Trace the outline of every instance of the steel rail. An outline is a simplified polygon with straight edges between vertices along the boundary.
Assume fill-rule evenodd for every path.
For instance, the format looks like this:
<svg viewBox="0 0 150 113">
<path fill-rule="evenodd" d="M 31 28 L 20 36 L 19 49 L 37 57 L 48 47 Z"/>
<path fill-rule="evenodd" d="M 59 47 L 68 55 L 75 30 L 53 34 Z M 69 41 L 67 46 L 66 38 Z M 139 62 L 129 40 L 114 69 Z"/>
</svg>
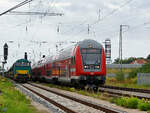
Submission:
<svg viewBox="0 0 150 113">
<path fill-rule="evenodd" d="M 45 96 L 29 88 L 24 85 L 22 85 L 23 87 L 29 90 L 37 95 L 51 103 L 56 106 L 68 113 L 78 113 L 60 104 Z"/>
<path fill-rule="evenodd" d="M 111 95 L 109 96 L 117 97 L 118 96 L 119 97 L 124 96 L 129 97 L 133 96 L 131 97 L 136 97 L 140 99 L 144 99 L 142 98 L 146 99 L 150 99 L 150 96 L 143 96 L 145 95 L 141 96 L 136 94 L 129 94 L 121 92 L 114 91 L 113 89 L 113 91 L 109 91 L 106 89 L 112 89 L 110 88 L 102 89 L 103 87 L 99 89 L 99 92 L 105 92 L 109 94 Z M 121 90 L 119 91 L 128 91 L 126 90 Z M 138 93 L 144 93 L 142 92 L 137 92 Z M 119 89 L 114 89 L 116 90 L 120 90 Z M 145 94 L 147 94 L 146 92 Z M 132 91 L 131 90 L 131 92 L 132 92 Z M 135 92 L 135 93 L 136 93 L 136 92 Z"/>
<path fill-rule="evenodd" d="M 37 85 L 30 83 L 29 84 L 35 87 L 37 87 L 50 92 L 58 95 L 72 100 L 85 105 L 91 107 L 95 109 L 100 110 L 106 113 L 126 113 L 126 112 L 116 109 L 111 108 L 106 106 L 93 103 L 87 101 L 80 98 L 81 99 L 74 97 L 73 97 L 69 95 L 63 94 L 59 92 L 55 91 L 51 89 L 47 88 Z"/>
<path fill-rule="evenodd" d="M 120 90 L 131 91 L 135 92 L 146 93 L 150 94 L 150 90 L 146 89 L 135 88 L 131 88 L 121 87 L 116 86 L 104 85 L 106 86 L 102 86 L 100 87 L 107 88 L 116 89 Z"/>
</svg>

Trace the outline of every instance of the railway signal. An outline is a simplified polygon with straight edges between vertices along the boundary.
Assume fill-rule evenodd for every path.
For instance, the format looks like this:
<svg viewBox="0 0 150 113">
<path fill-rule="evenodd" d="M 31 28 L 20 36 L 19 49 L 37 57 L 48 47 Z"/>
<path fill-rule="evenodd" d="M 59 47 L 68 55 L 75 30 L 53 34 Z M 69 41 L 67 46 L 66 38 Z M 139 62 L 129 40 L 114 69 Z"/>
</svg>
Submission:
<svg viewBox="0 0 150 113">
<path fill-rule="evenodd" d="M 4 48 L 4 52 L 3 57 L 4 55 L 4 61 L 2 63 L 2 74 L 4 77 L 4 64 L 8 62 L 5 61 L 7 60 L 8 52 L 8 46 L 6 42 L 3 47 Z"/>
<path fill-rule="evenodd" d="M 8 52 L 8 46 L 6 42 L 4 45 L 4 60 L 6 61 L 7 60 Z"/>
<path fill-rule="evenodd" d="M 24 57 L 27 61 L 27 52 L 25 52 L 25 55 Z"/>
</svg>

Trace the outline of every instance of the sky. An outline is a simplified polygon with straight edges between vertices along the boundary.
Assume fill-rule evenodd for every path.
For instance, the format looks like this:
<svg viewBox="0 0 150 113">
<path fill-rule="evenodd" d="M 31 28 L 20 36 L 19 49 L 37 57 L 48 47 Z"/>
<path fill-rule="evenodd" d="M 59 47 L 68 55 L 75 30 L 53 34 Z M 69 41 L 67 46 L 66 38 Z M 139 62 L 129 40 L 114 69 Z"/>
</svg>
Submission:
<svg viewBox="0 0 150 113">
<path fill-rule="evenodd" d="M 142 57 L 146 58 L 150 52 L 150 10 L 149 3 L 150 5 L 150 0 L 34 0 L 29 4 L 27 4 L 13 11 L 28 12 L 59 13 L 63 13 L 63 16 L 32 15 L 12 15 L 9 13 L 0 17 L 0 60 L 3 61 L 3 47 L 4 43 L 7 43 L 9 47 L 9 54 L 7 63 L 5 67 L 10 67 L 16 60 L 24 57 L 24 52 L 28 52 L 28 57 L 32 62 L 36 62 L 40 59 L 43 54 L 47 56 L 56 54 L 56 45 L 58 45 L 58 50 L 74 44 L 71 42 L 76 42 L 81 41 L 85 39 L 93 39 L 104 45 L 104 41 L 108 38 L 111 40 L 112 52 L 112 61 L 119 57 L 119 35 L 120 25 L 128 25 L 123 27 L 123 32 L 122 36 L 123 40 L 123 58 L 136 57 Z M 0 13 L 1 13 L 23 1 L 24 0 L 0 0 Z M 88 31 L 88 24 L 89 26 L 89 34 Z M 59 32 L 57 31 L 59 27 Z"/>
</svg>

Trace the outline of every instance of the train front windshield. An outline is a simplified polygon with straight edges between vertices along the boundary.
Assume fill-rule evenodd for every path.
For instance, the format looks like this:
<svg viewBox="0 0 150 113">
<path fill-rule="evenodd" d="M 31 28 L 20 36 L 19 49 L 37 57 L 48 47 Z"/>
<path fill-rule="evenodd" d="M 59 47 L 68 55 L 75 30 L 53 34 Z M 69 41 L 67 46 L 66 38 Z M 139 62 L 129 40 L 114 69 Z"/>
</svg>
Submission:
<svg viewBox="0 0 150 113">
<path fill-rule="evenodd" d="M 83 66 L 84 64 L 84 69 L 94 68 L 98 68 L 96 69 L 100 68 L 101 62 L 102 49 L 90 48 L 83 48 L 85 49 L 81 49 L 82 60 Z"/>
<path fill-rule="evenodd" d="M 30 64 L 29 62 L 17 62 L 16 65 L 17 66 L 27 67 L 31 65 Z"/>
</svg>

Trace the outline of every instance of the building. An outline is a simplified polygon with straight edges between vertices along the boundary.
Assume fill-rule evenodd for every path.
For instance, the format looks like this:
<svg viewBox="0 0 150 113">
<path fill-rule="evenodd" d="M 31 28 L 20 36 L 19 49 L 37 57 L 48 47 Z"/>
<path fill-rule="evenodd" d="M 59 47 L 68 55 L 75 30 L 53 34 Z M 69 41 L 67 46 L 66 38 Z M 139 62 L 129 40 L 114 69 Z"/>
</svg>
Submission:
<svg viewBox="0 0 150 113">
<path fill-rule="evenodd" d="M 130 63 L 131 64 L 146 64 L 148 62 L 144 59 L 136 59 L 136 60 Z"/>
</svg>

